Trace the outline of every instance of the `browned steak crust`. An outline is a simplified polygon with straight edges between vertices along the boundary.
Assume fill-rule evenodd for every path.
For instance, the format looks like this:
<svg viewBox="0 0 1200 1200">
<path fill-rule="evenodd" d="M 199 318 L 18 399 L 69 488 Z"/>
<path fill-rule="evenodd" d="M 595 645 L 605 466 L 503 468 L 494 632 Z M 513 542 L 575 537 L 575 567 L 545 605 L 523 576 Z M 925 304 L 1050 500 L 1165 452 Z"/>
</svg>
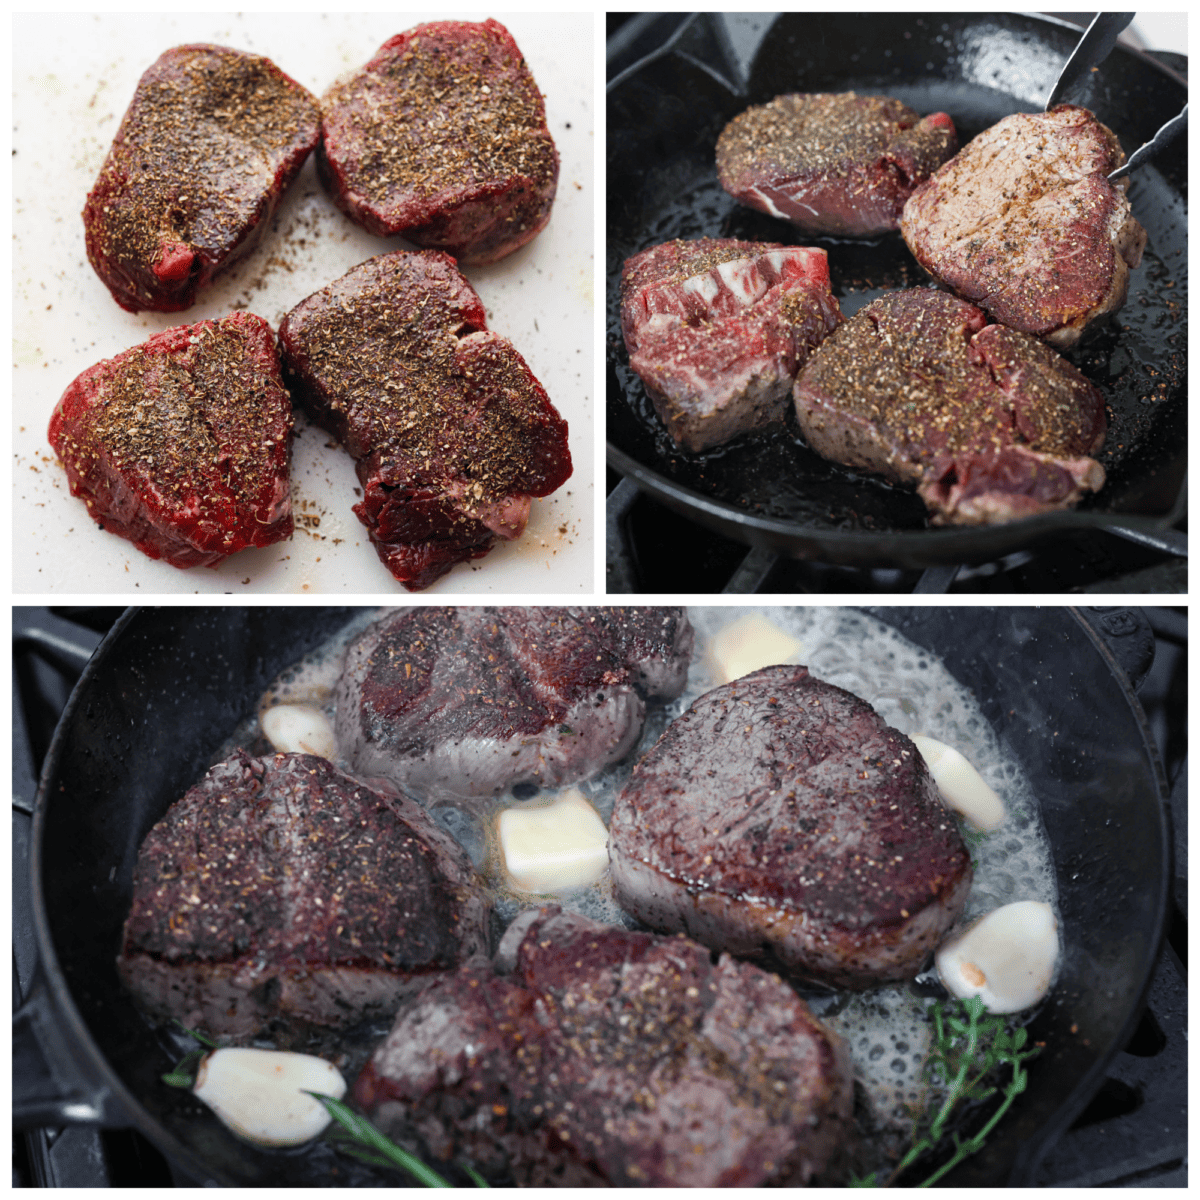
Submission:
<svg viewBox="0 0 1200 1200">
<path fill-rule="evenodd" d="M 466 263 L 493 263 L 532 239 L 548 223 L 560 168 L 540 92 L 510 32 L 493 19 L 481 23 L 454 21 L 426 23 L 389 40 L 361 70 L 323 97 L 323 138 L 318 154 L 318 170 L 335 203 L 354 220 L 378 236 L 401 234 L 416 245 L 443 250 Z"/>
<path fill-rule="evenodd" d="M 776 962 L 799 978 L 841 987 L 862 988 L 913 977 L 965 906 L 972 875 L 969 853 L 915 746 L 856 696 L 810 677 L 805 667 L 769 667 L 702 695 L 639 763 L 618 799 L 610 822 L 610 854 L 615 894 L 624 909 L 654 929 L 683 931 L 714 949 Z"/>
<path fill-rule="evenodd" d="M 315 98 L 266 58 L 218 46 L 190 45 L 167 50 L 143 75 L 83 211 L 88 258 L 120 306 L 134 313 L 143 309 L 170 312 L 187 309 L 219 270 L 247 254 L 259 241 L 282 194 L 318 141 L 320 114 Z"/>
<path fill-rule="evenodd" d="M 243 1039 L 269 1027 L 285 1031 L 296 1025 L 343 1026 L 392 1012 L 399 998 L 434 974 L 486 949 L 487 904 L 463 851 L 410 801 L 372 791 L 315 756 L 283 754 L 255 760 L 241 751 L 213 769 L 156 824 L 141 846 L 117 969 L 143 1010 L 160 1021 L 175 1017 L 188 1026 Z"/>
<path fill-rule="evenodd" d="M 355 1100 L 382 1130 L 402 1139 L 416 1134 L 438 1158 L 466 1157 L 487 1174 L 507 1173 L 521 1186 L 715 1186 L 804 1185 L 828 1169 L 849 1135 L 852 1095 L 848 1053 L 840 1041 L 779 978 L 725 956 L 715 963 L 705 949 L 685 939 L 628 932 L 551 908 L 523 914 L 504 937 L 493 967 L 474 964 L 445 977 L 400 1009 L 393 1029 L 355 1084 Z"/>
</svg>

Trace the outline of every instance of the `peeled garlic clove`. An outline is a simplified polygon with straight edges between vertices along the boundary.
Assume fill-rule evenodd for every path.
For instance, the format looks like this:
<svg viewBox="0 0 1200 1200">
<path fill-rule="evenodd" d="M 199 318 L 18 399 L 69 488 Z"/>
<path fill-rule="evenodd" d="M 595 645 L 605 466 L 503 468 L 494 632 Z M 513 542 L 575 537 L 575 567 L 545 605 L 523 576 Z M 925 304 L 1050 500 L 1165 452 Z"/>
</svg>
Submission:
<svg viewBox="0 0 1200 1200">
<path fill-rule="evenodd" d="M 509 808 L 500 813 L 498 824 L 499 840 L 506 870 L 517 890 L 534 893 L 555 892 L 588 885 L 601 877 L 608 864 L 606 827 L 599 815 L 579 789 L 573 787 L 563 793 L 549 805 L 537 808 Z"/>
<path fill-rule="evenodd" d="M 775 624 L 759 614 L 748 614 L 734 621 L 719 631 L 711 641 L 710 655 L 718 683 L 726 683 L 767 666 L 782 664 L 793 661 L 802 649 L 802 643 Z"/>
<path fill-rule="evenodd" d="M 258 1144 L 273 1146 L 296 1146 L 317 1137 L 332 1120 L 323 1106 L 305 1091 L 315 1091 L 341 1100 L 347 1087 L 336 1067 L 322 1059 L 298 1053 L 247 1048 L 221 1048 L 206 1057 L 201 1064 L 193 1090 L 235 1134 Z"/>
<path fill-rule="evenodd" d="M 936 968 L 943 984 L 956 998 L 981 997 L 988 1011 L 995 1013 L 1016 1013 L 1039 1002 L 1050 986 L 1059 952 L 1057 923 L 1049 904 L 1023 900 L 996 909 L 941 945 L 935 953 Z"/>
<path fill-rule="evenodd" d="M 1003 802 L 972 765 L 960 752 L 926 735 L 914 734 L 910 737 L 923 757 L 935 782 L 949 806 L 959 813 L 977 828 L 985 832 L 992 832 L 1003 824 L 1006 814 Z"/>
<path fill-rule="evenodd" d="M 263 710 L 260 720 L 263 732 L 277 751 L 314 754 L 331 760 L 337 758 L 337 744 L 332 725 L 326 716 L 318 709 L 305 705 L 282 704 Z"/>
</svg>

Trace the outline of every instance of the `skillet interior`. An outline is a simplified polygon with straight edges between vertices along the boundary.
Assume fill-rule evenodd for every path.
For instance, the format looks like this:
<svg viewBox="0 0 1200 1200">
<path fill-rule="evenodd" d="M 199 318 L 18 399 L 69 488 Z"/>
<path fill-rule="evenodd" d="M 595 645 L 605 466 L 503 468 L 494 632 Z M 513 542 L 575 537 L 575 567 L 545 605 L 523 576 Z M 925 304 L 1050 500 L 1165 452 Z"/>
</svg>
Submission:
<svg viewBox="0 0 1200 1200">
<path fill-rule="evenodd" d="M 296 1152 L 261 1152 L 235 1139 L 190 1094 L 163 1086 L 158 1078 L 174 1061 L 118 984 L 113 960 L 130 899 L 133 864 L 144 833 L 199 775 L 275 674 L 346 621 L 346 609 L 146 609 L 123 618 L 89 664 L 57 731 L 40 788 L 35 828 L 35 901 L 39 910 L 39 951 L 77 1055 L 124 1104 L 134 1124 L 196 1180 L 266 1186 L 370 1186 L 396 1182 L 336 1155 L 321 1142 Z M 948 1183 L 990 1184 L 1027 1181 L 1049 1137 L 1066 1126 L 1101 1082 L 1106 1061 L 1123 1045 L 1135 1019 L 1158 951 L 1169 871 L 1160 768 L 1148 734 L 1122 674 L 1085 624 L 1063 608 L 917 608 L 873 610 L 912 639 L 941 655 L 953 674 L 972 685 L 988 719 L 1020 758 L 1040 799 L 1054 851 L 1067 950 L 1062 977 L 1032 1029 L 1048 1048 L 1030 1067 L 1030 1089 L 979 1155 L 958 1167 Z"/>
<path fill-rule="evenodd" d="M 847 316 L 884 292 L 928 283 L 898 234 L 865 242 L 808 237 L 790 225 L 737 204 L 717 183 L 712 149 L 724 124 L 744 108 L 790 90 L 851 90 L 888 93 L 922 112 L 949 111 L 964 142 L 1014 110 L 1037 111 L 1079 31 L 1045 19 L 1013 15 L 794 14 L 757 18 L 694 17 L 662 54 L 635 66 L 614 81 L 609 90 L 607 412 L 610 464 L 674 507 L 740 540 L 831 561 L 916 566 L 994 557 L 1056 530 L 1118 524 L 1154 530 L 1171 524 L 1183 510 L 1186 463 L 1186 154 L 1181 141 L 1157 163 L 1134 173 L 1129 190 L 1135 214 L 1148 231 L 1149 245 L 1124 309 L 1091 343 L 1067 355 L 1106 393 L 1111 425 L 1102 458 L 1109 484 L 1077 510 L 979 529 L 933 529 L 917 495 L 826 462 L 804 445 L 790 413 L 786 430 L 750 435 L 703 454 L 681 454 L 668 437 L 629 362 L 620 332 L 618 289 L 623 260 L 640 249 L 674 237 L 719 236 L 822 246 L 828 250 L 834 290 Z M 1152 61 L 1120 47 L 1104 64 L 1087 92 L 1073 97 L 1114 128 L 1129 153 L 1183 106 L 1187 88 Z"/>
</svg>

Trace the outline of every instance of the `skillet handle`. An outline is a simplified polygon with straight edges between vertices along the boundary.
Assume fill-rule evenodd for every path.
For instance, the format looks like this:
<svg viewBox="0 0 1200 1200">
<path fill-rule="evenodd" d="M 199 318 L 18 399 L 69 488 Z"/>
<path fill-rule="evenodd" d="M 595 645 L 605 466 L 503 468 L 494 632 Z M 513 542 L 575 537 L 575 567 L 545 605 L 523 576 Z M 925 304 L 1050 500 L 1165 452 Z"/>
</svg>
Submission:
<svg viewBox="0 0 1200 1200">
<path fill-rule="evenodd" d="M 91 1083 L 84 1063 L 71 1053 L 57 1013 L 39 965 L 31 983 L 29 995 L 18 1008 L 14 997 L 13 1029 L 12 1108 L 14 1129 L 87 1125 L 119 1128 L 131 1124 L 123 1108 L 106 1085 Z"/>
<path fill-rule="evenodd" d="M 1134 690 L 1139 689 L 1153 663 L 1155 651 L 1154 635 L 1148 619 L 1140 609 L 1127 607 L 1085 607 L 1078 610 L 1091 628 L 1102 639 L 1117 662 L 1125 671 Z"/>
</svg>

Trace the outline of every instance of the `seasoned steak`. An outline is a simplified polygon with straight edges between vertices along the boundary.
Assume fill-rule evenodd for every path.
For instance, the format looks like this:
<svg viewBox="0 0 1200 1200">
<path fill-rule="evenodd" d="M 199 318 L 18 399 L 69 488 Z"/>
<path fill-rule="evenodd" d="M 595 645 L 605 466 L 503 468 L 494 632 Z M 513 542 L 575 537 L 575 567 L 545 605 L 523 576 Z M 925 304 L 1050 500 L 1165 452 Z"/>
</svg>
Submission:
<svg viewBox="0 0 1200 1200">
<path fill-rule="evenodd" d="M 364 499 L 354 507 L 387 570 L 410 590 L 426 588 L 457 564 L 486 555 L 497 539 L 514 540 L 524 532 L 533 498 L 549 495 L 572 474 L 567 426 L 515 347 L 488 329 L 482 302 L 449 256 L 436 252 L 396 252 L 370 259 L 299 304 L 284 319 L 278 333 L 292 393 L 318 423 L 339 439 L 355 460 Z"/>
<path fill-rule="evenodd" d="M 885 96 L 861 96 L 851 93 L 782 94 L 766 104 L 748 109 L 726 125 L 716 145 L 716 164 L 722 187 L 742 203 L 795 224 L 807 233 L 869 237 L 898 229 L 900 214 L 912 191 L 957 151 L 957 134 L 951 118 L 943 112 L 924 117 L 900 102 Z"/>
<path fill-rule="evenodd" d="M 791 384 L 804 360 L 842 318 L 832 292 L 825 250 L 704 237 L 693 241 L 676 240 L 643 251 L 625 262 L 621 284 L 621 321 L 631 367 L 641 377 L 659 415 L 678 446 L 697 452 L 783 420 Z"/>
<path fill-rule="evenodd" d="M 167 50 L 143 75 L 83 211 L 88 259 L 119 305 L 126 310 L 173 312 L 188 308 L 217 272 L 244 256 L 257 245 L 284 190 L 295 177 L 320 136 L 320 115 L 316 99 L 266 58 L 218 46 L 190 45 Z"/>
<path fill-rule="evenodd" d="M 860 311 L 827 341 L 799 375 L 794 392 L 797 417 L 806 440 L 818 453 L 846 465 L 880 473 L 893 482 L 914 484 L 937 524 L 979 524 L 1000 522 L 1073 506 L 1085 492 L 1099 490 L 1105 479 L 1103 468 L 1091 457 L 1104 442 L 1106 423 L 1103 395 L 1075 367 L 1032 336 L 987 322 L 982 310 L 942 292 L 916 289 L 888 294 Z"/>
<path fill-rule="evenodd" d="M 852 1081 L 846 1048 L 777 977 L 723 955 L 715 964 L 707 950 L 683 938 L 665 938 L 613 928 L 552 907 L 523 914 L 507 931 L 493 965 L 475 963 L 446 976 L 400 1008 L 394 1027 L 356 1081 L 354 1099 L 383 1133 L 414 1142 L 433 1158 L 469 1160 L 488 1176 L 509 1175 L 518 1186 L 715 1186 L 804 1185 L 834 1167 L 851 1129 Z"/>
<path fill-rule="evenodd" d="M 615 897 L 625 910 L 652 929 L 684 932 L 714 949 L 778 965 L 799 979 L 845 988 L 864 988 L 913 978 L 964 908 L 973 875 L 969 853 L 914 744 L 854 695 L 813 678 L 803 666 L 778 666 L 760 670 L 702 695 L 639 763 L 617 800 L 610 823 L 610 856 Z"/>
<path fill-rule="evenodd" d="M 1126 158 L 1115 135 L 1086 109 L 1061 104 L 1049 112 L 1009 116 L 977 137 L 912 195 L 904 209 L 900 230 L 919 263 L 935 278 L 966 299 L 985 309 L 993 320 L 1065 348 L 1077 342 L 1086 327 L 1118 310 L 1125 302 L 1130 268 L 1138 267 L 1146 240 L 1146 232 L 1132 215 L 1123 180 L 1115 187 L 1105 177 Z"/>
<path fill-rule="evenodd" d="M 389 40 L 363 68 L 323 97 L 322 142 L 318 152 L 318 172 L 335 203 L 355 222 L 380 237 L 400 234 L 418 246 L 444 250 L 465 263 L 494 263 L 534 238 L 549 220 L 560 164 L 547 124 L 543 98 L 512 36 L 504 26 L 490 18 L 482 23 L 451 21 L 426 23 Z"/>
<path fill-rule="evenodd" d="M 293 531 L 289 475 L 292 416 L 270 328 L 260 317 L 239 311 L 219 321 L 172 328 L 119 355 L 89 368 L 68 387 L 50 418 L 49 439 L 65 469 L 72 494 L 85 501 L 91 516 L 105 529 L 131 541 L 148 556 L 182 568 L 216 564 L 235 551 L 288 539 Z"/>
<path fill-rule="evenodd" d="M 359 773 L 386 777 L 424 797 L 489 797 L 518 782 L 555 787 L 592 776 L 628 753 L 642 731 L 646 699 L 669 700 L 683 691 L 694 637 L 683 608 L 421 608 L 395 611 L 372 626 L 349 646 L 336 694 L 338 746 Z"/>
<path fill-rule="evenodd" d="M 307 1025 L 338 1027 L 393 1013 L 400 998 L 487 947 L 488 906 L 464 852 L 411 801 L 371 790 L 314 755 L 280 754 L 256 760 L 239 750 L 188 792 L 148 834 L 139 852 L 131 911 L 125 925 L 118 968 L 122 981 L 149 1016 L 244 1040 L 262 1031 L 302 1030 Z"/>
</svg>

